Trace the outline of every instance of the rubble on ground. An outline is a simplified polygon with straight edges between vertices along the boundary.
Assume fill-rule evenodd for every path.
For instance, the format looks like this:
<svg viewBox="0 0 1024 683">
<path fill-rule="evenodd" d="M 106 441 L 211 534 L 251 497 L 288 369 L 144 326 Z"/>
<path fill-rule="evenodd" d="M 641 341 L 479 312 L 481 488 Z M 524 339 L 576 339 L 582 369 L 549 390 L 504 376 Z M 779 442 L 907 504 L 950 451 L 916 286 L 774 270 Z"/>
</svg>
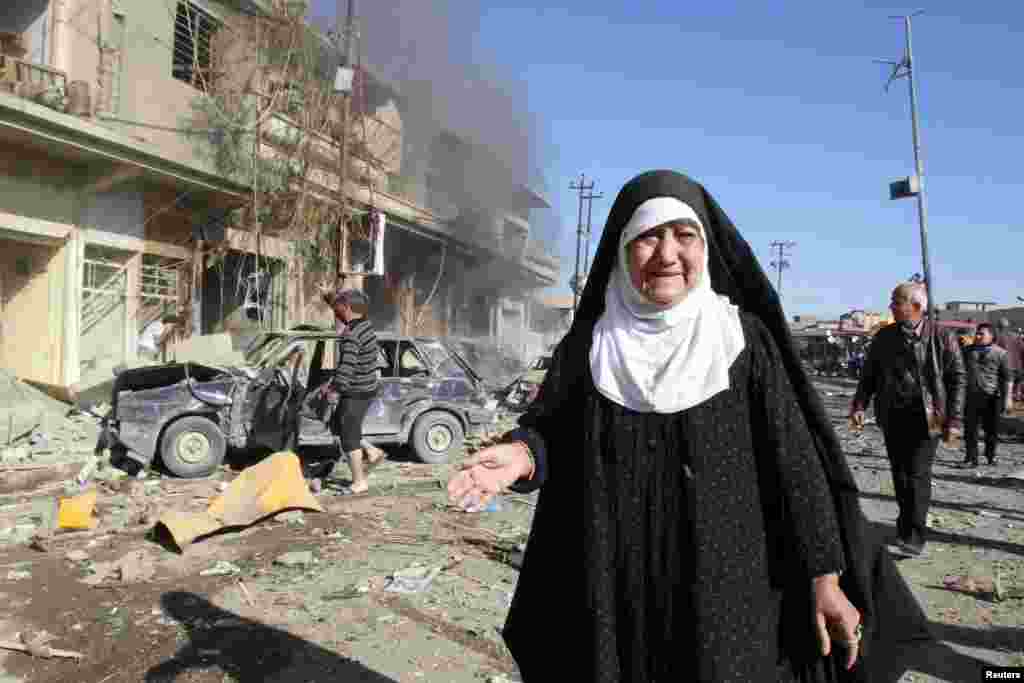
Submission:
<svg viewBox="0 0 1024 683">
<path fill-rule="evenodd" d="M 8 371 L 0 369 L 0 468 L 25 465 L 46 465 L 80 461 L 93 453 L 98 439 L 100 416 L 110 408 L 108 403 L 97 403 L 95 414 L 83 411 L 70 404 L 58 400 L 37 388 L 19 380 Z"/>
</svg>

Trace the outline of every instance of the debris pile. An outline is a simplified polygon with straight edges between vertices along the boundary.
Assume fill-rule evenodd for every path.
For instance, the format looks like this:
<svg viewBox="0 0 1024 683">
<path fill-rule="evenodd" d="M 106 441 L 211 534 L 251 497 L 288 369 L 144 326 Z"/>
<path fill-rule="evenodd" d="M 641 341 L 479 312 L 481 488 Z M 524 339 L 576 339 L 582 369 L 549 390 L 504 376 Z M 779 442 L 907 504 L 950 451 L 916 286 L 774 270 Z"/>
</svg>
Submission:
<svg viewBox="0 0 1024 683">
<path fill-rule="evenodd" d="M 19 380 L 8 371 L 0 369 L 0 467 L 30 463 L 48 464 L 78 460 L 84 455 L 93 451 L 99 434 L 99 420 L 110 407 L 101 403 L 89 412 L 83 411 Z"/>
</svg>

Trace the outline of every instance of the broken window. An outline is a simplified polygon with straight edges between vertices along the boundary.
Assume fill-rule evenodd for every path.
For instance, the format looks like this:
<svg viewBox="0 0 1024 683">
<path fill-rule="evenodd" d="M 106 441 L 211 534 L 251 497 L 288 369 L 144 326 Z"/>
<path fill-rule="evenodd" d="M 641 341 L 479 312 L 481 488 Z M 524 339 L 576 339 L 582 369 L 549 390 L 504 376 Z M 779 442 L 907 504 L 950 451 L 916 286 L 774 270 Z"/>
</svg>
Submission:
<svg viewBox="0 0 1024 683">
<path fill-rule="evenodd" d="M 202 328 L 204 334 L 225 332 L 230 329 L 280 329 L 287 326 L 287 266 L 282 260 L 265 257 L 259 258 L 252 254 L 231 250 L 216 259 L 211 259 L 205 277 L 202 294 Z"/>
<path fill-rule="evenodd" d="M 415 347 L 409 342 L 404 341 L 400 343 L 399 352 L 399 376 L 403 378 L 407 378 L 430 373 L 426 363 L 419 354 Z"/>
<path fill-rule="evenodd" d="M 207 84 L 212 73 L 213 56 L 212 45 L 213 36 L 220 27 L 220 23 L 208 12 L 189 0 L 178 0 L 174 29 L 174 43 L 172 59 L 172 77 L 194 86 L 201 87 Z"/>
<path fill-rule="evenodd" d="M 379 366 L 382 378 L 391 378 L 395 377 L 394 359 L 396 351 L 396 342 L 388 340 L 379 340 L 380 355 L 381 355 Z"/>
</svg>

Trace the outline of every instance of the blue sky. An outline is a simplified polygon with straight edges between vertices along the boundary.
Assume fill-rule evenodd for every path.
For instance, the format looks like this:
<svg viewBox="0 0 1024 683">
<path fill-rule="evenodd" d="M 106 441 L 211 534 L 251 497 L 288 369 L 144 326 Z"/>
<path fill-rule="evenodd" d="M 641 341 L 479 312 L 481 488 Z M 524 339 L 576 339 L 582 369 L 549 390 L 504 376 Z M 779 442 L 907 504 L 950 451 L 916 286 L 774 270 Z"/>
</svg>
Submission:
<svg viewBox="0 0 1024 683">
<path fill-rule="evenodd" d="M 889 201 L 888 182 L 914 173 L 907 80 L 882 91 L 888 71 L 871 59 L 899 59 L 904 49 L 903 25 L 887 16 L 925 8 L 926 14 L 914 19 L 914 54 L 919 93 L 934 291 L 938 300 L 987 300 L 1011 304 L 1024 289 L 1018 280 L 1024 254 L 1019 202 L 1024 186 L 1024 130 L 1021 119 L 1024 90 L 1019 43 L 1024 31 L 1024 8 L 1017 3 L 930 2 L 920 6 L 875 2 L 822 3 L 809 1 L 688 3 L 671 0 L 642 2 L 505 0 L 451 1 L 447 11 L 462 8 L 473 20 L 467 58 L 496 66 L 526 92 L 528 106 L 549 144 L 544 171 L 562 219 L 563 290 L 574 265 L 576 203 L 568 184 L 583 171 L 606 196 L 594 203 L 594 226 L 600 230 L 616 192 L 634 174 L 657 167 L 678 169 L 706 184 L 768 268 L 771 240 L 796 241 L 783 276 L 782 299 L 788 314 L 837 315 L 854 308 L 884 310 L 892 284 L 922 269 L 915 200 Z"/>
<path fill-rule="evenodd" d="M 902 25 L 886 17 L 907 11 L 907 6 L 879 3 L 650 2 L 637 5 L 589 0 L 541 9 L 522 3 L 487 2 L 477 42 L 501 64 L 521 63 L 531 109 L 547 126 L 557 154 L 546 175 L 566 197 L 561 202 L 564 225 L 577 222 L 568 182 L 584 171 L 607 197 L 594 203 L 594 224 L 601 227 L 616 191 L 637 172 L 658 166 L 679 169 L 706 183 L 767 267 L 772 240 L 796 241 L 781 288 L 787 313 L 837 314 L 854 307 L 884 308 L 891 283 L 921 269 L 915 201 L 887 199 L 887 182 L 914 171 L 906 80 L 900 80 L 884 94 L 885 67 L 871 63 L 874 58 L 896 59 L 903 53 Z M 1024 248 L 1018 200 L 1024 188 L 1022 110 L 1024 79 L 1019 60 L 1024 11 L 1014 3 L 981 6 L 933 2 L 913 24 L 929 219 L 929 239 L 936 299 L 1013 301 L 1018 293 Z M 563 261 L 572 267 L 574 242 L 570 235 L 562 247 Z"/>
</svg>

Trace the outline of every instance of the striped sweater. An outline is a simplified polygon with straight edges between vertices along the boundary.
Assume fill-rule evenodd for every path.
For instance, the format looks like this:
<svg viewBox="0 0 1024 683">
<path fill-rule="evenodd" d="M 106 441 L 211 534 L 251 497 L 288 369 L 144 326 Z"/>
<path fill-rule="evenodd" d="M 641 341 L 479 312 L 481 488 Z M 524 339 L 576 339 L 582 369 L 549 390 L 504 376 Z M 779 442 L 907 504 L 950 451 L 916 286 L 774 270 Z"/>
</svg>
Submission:
<svg viewBox="0 0 1024 683">
<path fill-rule="evenodd" d="M 379 379 L 377 371 L 379 347 L 373 327 L 367 318 L 357 318 L 350 323 L 347 331 L 340 339 L 340 348 L 339 361 L 332 380 L 332 390 L 337 392 L 343 397 L 364 397 L 375 394 L 379 387 Z"/>
</svg>

